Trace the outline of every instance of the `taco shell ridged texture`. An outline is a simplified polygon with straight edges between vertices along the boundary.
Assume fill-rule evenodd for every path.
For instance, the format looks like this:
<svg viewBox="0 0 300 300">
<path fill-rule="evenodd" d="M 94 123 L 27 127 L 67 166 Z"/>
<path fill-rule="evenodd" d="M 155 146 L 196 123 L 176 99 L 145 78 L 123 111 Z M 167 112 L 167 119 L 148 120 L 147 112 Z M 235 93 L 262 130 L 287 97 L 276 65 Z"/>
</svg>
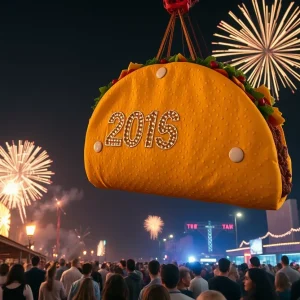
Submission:
<svg viewBox="0 0 300 300">
<path fill-rule="evenodd" d="M 196 64 L 179 62 L 162 65 L 153 65 L 142 68 L 128 75 L 113 86 L 103 97 L 97 106 L 89 122 L 86 138 L 84 159 L 86 172 L 89 180 L 96 187 L 200 200 L 208 202 L 231 204 L 241 207 L 272 210 L 280 208 L 286 197 L 281 199 L 282 185 L 275 144 L 267 123 L 257 108 L 242 90 L 229 79 L 215 71 Z M 140 142 L 134 147 L 127 146 L 123 141 L 125 125 L 116 137 L 123 144 L 119 147 L 105 145 L 106 138 L 118 124 L 119 120 L 109 124 L 109 120 L 113 113 L 120 112 L 124 114 L 126 121 L 132 113 L 137 112 L 145 117 L 154 111 L 158 111 L 152 147 L 146 149 L 145 142 L 150 121 L 144 121 L 144 127 L 139 129 L 142 136 Z M 161 137 L 163 142 L 169 140 L 169 133 L 163 134 L 159 133 L 159 121 L 165 112 L 174 111 L 178 113 L 178 118 L 174 121 L 169 118 L 166 123 L 176 127 L 173 131 L 177 140 L 169 150 L 163 150 L 157 146 L 155 138 Z M 229 151 L 236 146 L 244 151 L 244 158 L 239 164 L 230 160 Z M 132 129 L 129 136 L 133 141 L 137 128 L 137 118 L 132 123 Z M 162 68 L 167 68 L 167 73 L 161 78 L 157 78 L 157 71 Z M 102 142 L 103 148 L 99 153 L 94 150 L 95 142 Z"/>
</svg>

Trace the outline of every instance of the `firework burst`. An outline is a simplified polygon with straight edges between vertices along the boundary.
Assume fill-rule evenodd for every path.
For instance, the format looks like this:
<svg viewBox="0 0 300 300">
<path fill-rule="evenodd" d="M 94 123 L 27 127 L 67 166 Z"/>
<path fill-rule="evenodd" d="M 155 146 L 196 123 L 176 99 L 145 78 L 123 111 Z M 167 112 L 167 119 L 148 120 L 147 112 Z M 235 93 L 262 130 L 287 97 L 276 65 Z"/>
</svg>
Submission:
<svg viewBox="0 0 300 300">
<path fill-rule="evenodd" d="M 300 32 L 300 12 L 299 7 L 294 8 L 295 3 L 292 1 L 286 9 L 282 7 L 282 0 L 275 0 L 271 8 L 262 0 L 262 6 L 260 7 L 257 0 L 252 0 L 254 10 L 254 14 L 249 12 L 245 4 L 238 6 L 246 20 L 240 20 L 233 12 L 228 13 L 236 23 L 240 26 L 239 30 L 223 21 L 218 26 L 225 34 L 216 34 L 214 35 L 224 41 L 218 42 L 213 42 L 213 44 L 223 47 L 223 50 L 214 50 L 212 54 L 216 57 L 230 57 L 229 62 L 234 66 L 238 66 L 245 74 L 249 74 L 248 80 L 254 87 L 263 84 L 267 85 L 278 99 L 279 97 L 280 83 L 284 88 L 288 87 L 294 92 L 297 88 L 291 78 L 300 81 L 300 76 L 296 69 L 300 67 L 300 41 L 297 37 Z"/>
<path fill-rule="evenodd" d="M 52 162 L 49 157 L 46 151 L 40 152 L 41 148 L 35 146 L 33 142 L 24 141 L 24 145 L 20 140 L 17 145 L 6 143 L 7 151 L 4 148 L 0 147 L 0 201 L 10 209 L 18 208 L 22 222 L 23 222 L 26 217 L 25 207 L 30 205 L 34 201 L 41 199 L 42 195 L 48 191 L 44 186 L 44 184 L 50 184 L 51 177 L 54 173 L 48 170 Z"/>
<path fill-rule="evenodd" d="M 158 234 L 162 232 L 162 227 L 164 226 L 164 222 L 163 221 L 160 217 L 156 216 L 148 216 L 148 217 L 144 222 L 144 227 L 147 232 L 150 232 L 150 238 L 154 240 L 158 238 Z"/>
<path fill-rule="evenodd" d="M 9 209 L 2 204 L 0 202 L 0 235 L 7 237 L 9 236 L 10 224 L 10 213 Z"/>
</svg>

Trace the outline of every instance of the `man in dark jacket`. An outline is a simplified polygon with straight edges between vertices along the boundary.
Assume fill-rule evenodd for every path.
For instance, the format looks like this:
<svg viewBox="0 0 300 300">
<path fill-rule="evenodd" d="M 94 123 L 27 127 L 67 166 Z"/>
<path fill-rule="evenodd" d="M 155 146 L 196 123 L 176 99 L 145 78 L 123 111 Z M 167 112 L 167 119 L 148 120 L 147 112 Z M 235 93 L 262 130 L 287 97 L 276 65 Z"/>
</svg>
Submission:
<svg viewBox="0 0 300 300">
<path fill-rule="evenodd" d="M 129 276 L 125 277 L 125 281 L 127 285 L 129 292 L 129 296 L 128 300 L 138 300 L 140 292 L 142 288 L 142 278 L 138 274 L 134 272 L 135 270 L 135 261 L 131 259 L 129 259 L 126 264 L 128 275 Z"/>
<path fill-rule="evenodd" d="M 43 283 L 45 280 L 45 271 L 38 268 L 40 262 L 40 258 L 38 256 L 34 256 L 31 260 L 32 264 L 32 268 L 28 271 L 25 274 L 25 279 L 26 283 L 30 286 L 32 291 L 34 300 L 38 300 L 39 294 L 39 290 L 41 283 Z"/>
</svg>

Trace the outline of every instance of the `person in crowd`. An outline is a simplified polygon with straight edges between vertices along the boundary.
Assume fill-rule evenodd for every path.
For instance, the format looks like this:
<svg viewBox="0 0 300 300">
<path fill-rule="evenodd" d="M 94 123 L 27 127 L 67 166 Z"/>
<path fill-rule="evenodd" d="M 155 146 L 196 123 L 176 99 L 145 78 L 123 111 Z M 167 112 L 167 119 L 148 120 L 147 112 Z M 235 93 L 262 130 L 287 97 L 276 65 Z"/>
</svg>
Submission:
<svg viewBox="0 0 300 300">
<path fill-rule="evenodd" d="M 178 290 L 180 290 L 180 292 L 190 297 L 195 299 L 195 298 L 192 291 L 188 289 L 190 287 L 191 281 L 191 271 L 187 268 L 183 266 L 182 265 L 179 269 L 179 277 L 180 275 L 179 281 L 177 285 Z"/>
<path fill-rule="evenodd" d="M 213 273 L 214 276 L 212 277 L 216 277 L 219 276 L 220 270 L 219 272 L 219 267 L 218 266 L 214 268 Z"/>
<path fill-rule="evenodd" d="M 279 298 L 279 300 L 290 300 L 291 296 L 291 289 L 290 291 L 291 285 L 287 276 L 282 272 L 278 272 L 276 275 L 275 280 L 275 286 L 277 294 Z"/>
<path fill-rule="evenodd" d="M 298 280 L 300 279 L 300 273 L 293 269 L 289 266 L 289 258 L 285 255 L 281 257 L 281 263 L 283 267 L 282 268 L 279 272 L 283 272 L 288 278 L 291 284 L 292 284 Z"/>
<path fill-rule="evenodd" d="M 220 292 L 216 291 L 206 291 L 202 293 L 201 294 L 197 299 L 198 300 L 226 300 L 226 299 Z"/>
<path fill-rule="evenodd" d="M 242 297 L 245 297 L 246 296 L 246 292 L 244 286 L 244 282 L 245 276 L 248 270 L 248 265 L 245 263 L 244 263 L 239 266 L 239 280 L 237 282 L 239 285 L 241 289 Z"/>
<path fill-rule="evenodd" d="M 170 294 L 166 288 L 160 284 L 154 284 L 150 286 L 149 286 L 145 292 L 144 292 L 142 300 L 171 300 Z"/>
<path fill-rule="evenodd" d="M 136 273 L 135 272 L 135 262 L 133 259 L 129 259 L 126 264 L 127 268 L 127 272 L 128 276 L 126 278 L 125 276 L 125 281 L 128 287 L 129 293 L 129 300 L 138 300 L 142 287 L 142 280 L 140 276 Z"/>
<path fill-rule="evenodd" d="M 218 263 L 219 267 L 219 275 L 209 280 L 208 285 L 209 285 L 209 289 L 212 290 L 218 291 L 223 294 L 226 299 L 229 300 L 240 300 L 241 296 L 241 292 L 240 287 L 237 283 L 228 278 L 228 276 L 230 268 L 230 261 L 225 258 L 221 258 Z"/>
<path fill-rule="evenodd" d="M 250 262 L 250 268 L 261 268 L 261 266 L 260 261 L 258 257 L 251 257 Z M 265 271 L 266 270 L 262 270 L 265 272 L 271 283 L 273 288 L 275 289 L 275 276 L 270 273 Z"/>
<path fill-rule="evenodd" d="M 180 276 L 179 274 L 179 270 L 177 266 L 173 264 L 167 264 L 162 267 L 161 272 L 161 276 L 162 284 L 166 287 L 169 292 L 171 300 L 191 300 L 191 298 L 183 294 L 177 289 L 177 285 L 179 281 Z"/>
<path fill-rule="evenodd" d="M 73 283 L 72 283 L 69 294 L 68 295 L 68 300 L 74 300 L 75 298 L 75 296 L 79 290 L 79 288 L 83 281 L 85 281 L 85 279 L 89 279 L 91 282 L 91 284 L 87 282 L 85 284 L 86 288 L 85 291 L 87 291 L 87 287 L 91 285 L 93 286 L 93 291 L 95 298 L 95 300 L 100 300 L 100 291 L 99 284 L 93 280 L 91 276 L 92 272 L 92 264 L 88 263 L 84 263 L 82 267 L 82 275 L 81 279 L 78 280 Z"/>
<path fill-rule="evenodd" d="M 45 271 L 46 269 L 45 270 L 46 262 L 46 261 L 42 259 L 41 261 L 40 259 L 39 267 L 40 269 Z"/>
<path fill-rule="evenodd" d="M 282 269 L 282 264 L 281 263 L 277 263 L 276 268 L 275 266 L 276 273 L 280 270 Z"/>
<path fill-rule="evenodd" d="M 73 283 L 81 278 L 82 276 L 81 272 L 78 270 L 79 264 L 79 259 L 75 258 L 77 259 L 72 260 L 71 268 L 63 272 L 60 281 L 62 282 L 67 294 L 68 296 Z"/>
<path fill-rule="evenodd" d="M 76 294 L 72 299 L 73 300 L 96 300 L 97 298 L 95 297 L 93 284 L 93 280 L 90 278 L 84 278 L 81 283 Z M 100 297 L 99 298 L 100 300 Z"/>
<path fill-rule="evenodd" d="M 121 260 L 120 261 L 119 266 L 123 271 L 123 276 L 126 277 L 127 275 L 126 262 L 127 261 L 123 259 Z"/>
<path fill-rule="evenodd" d="M 7 280 L 7 276 L 9 271 L 9 266 L 6 264 L 4 263 L 0 265 L 0 287 L 4 285 L 5 284 Z"/>
<path fill-rule="evenodd" d="M 33 295 L 31 288 L 25 281 L 25 273 L 24 268 L 21 264 L 16 264 L 11 267 L 11 268 L 7 276 L 7 280 L 5 285 L 3 285 L 0 289 L 0 300 L 34 300 Z"/>
<path fill-rule="evenodd" d="M 136 265 L 135 273 L 137 273 L 141 278 L 143 281 L 143 274 L 141 270 L 142 270 L 142 268 L 143 264 L 139 262 L 137 262 Z"/>
<path fill-rule="evenodd" d="M 202 271 L 201 265 L 199 262 L 195 262 L 192 266 L 192 270 L 194 277 L 195 278 L 191 280 L 190 284 L 189 289 L 193 294 L 193 298 L 195 299 L 203 292 L 209 290 L 208 283 L 204 278 L 203 280 L 202 275 L 201 277 Z"/>
<path fill-rule="evenodd" d="M 110 271 L 106 276 L 106 282 L 112 275 L 117 274 L 118 274 L 124 277 L 124 273 L 122 269 L 121 269 L 119 265 L 115 266 L 111 266 Z"/>
<path fill-rule="evenodd" d="M 65 259 L 61 258 L 59 261 L 59 267 L 56 272 L 56 276 L 55 279 L 60 281 L 62 275 L 64 271 L 65 271 L 69 268 L 67 268 Z"/>
<path fill-rule="evenodd" d="M 250 268 L 246 274 L 244 282 L 247 295 L 244 299 L 251 300 L 276 300 L 277 298 L 273 287 L 268 277 L 266 272 L 264 270 L 257 268 Z"/>
<path fill-rule="evenodd" d="M 104 287 L 102 298 L 102 300 L 128 300 L 129 295 L 128 288 L 124 279 L 122 275 L 120 274 L 114 274 L 108 278 Z"/>
<path fill-rule="evenodd" d="M 160 264 L 158 261 L 154 260 L 152 260 L 148 265 L 149 274 L 151 279 L 151 282 L 141 290 L 139 297 L 139 300 L 140 300 L 143 298 L 143 294 L 146 289 L 153 285 L 161 285 L 160 272 Z"/>
<path fill-rule="evenodd" d="M 38 300 L 39 294 L 39 290 L 41 285 L 45 280 L 46 271 L 40 269 L 39 266 L 40 262 L 40 258 L 37 256 L 35 256 L 31 258 L 32 267 L 30 270 L 25 273 L 25 278 L 26 282 L 31 288 L 33 295 L 34 300 Z"/>
<path fill-rule="evenodd" d="M 97 261 L 95 261 L 92 266 L 93 266 L 92 274 L 91 276 L 94 281 L 98 283 L 100 289 L 100 293 L 103 290 L 103 286 L 102 277 L 100 273 L 98 272 L 99 270 L 99 262 Z"/>
<path fill-rule="evenodd" d="M 230 269 L 229 273 L 228 278 L 235 282 L 237 282 L 239 280 L 239 276 L 236 266 L 233 264 L 232 263 Z"/>
<path fill-rule="evenodd" d="M 289 299 L 293 300 L 297 300 L 300 299 L 300 280 L 295 281 L 292 285 L 291 290 L 291 298 Z"/>
<path fill-rule="evenodd" d="M 60 281 L 56 280 L 55 281 L 56 275 L 56 263 L 52 263 L 48 269 L 47 270 L 46 277 L 46 281 L 41 284 L 39 292 L 39 300 L 66 300 L 67 296 L 64 288 L 62 283 Z"/>
<path fill-rule="evenodd" d="M 99 272 L 101 275 L 102 281 L 102 285 L 104 288 L 106 280 L 107 273 L 108 275 L 108 270 L 107 270 L 108 268 L 106 263 L 102 263 L 101 267 L 99 271 Z"/>
</svg>

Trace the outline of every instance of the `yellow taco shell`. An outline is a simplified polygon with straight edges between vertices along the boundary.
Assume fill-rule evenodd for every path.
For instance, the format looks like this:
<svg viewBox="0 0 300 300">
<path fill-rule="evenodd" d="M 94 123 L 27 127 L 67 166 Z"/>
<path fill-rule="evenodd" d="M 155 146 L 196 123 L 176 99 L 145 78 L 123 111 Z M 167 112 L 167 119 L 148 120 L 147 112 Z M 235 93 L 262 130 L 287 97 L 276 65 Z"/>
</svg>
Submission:
<svg viewBox="0 0 300 300">
<path fill-rule="evenodd" d="M 113 86 L 103 97 L 97 106 L 89 122 L 86 136 L 84 157 L 86 173 L 90 181 L 95 187 L 192 199 L 218 203 L 224 203 L 249 208 L 273 210 L 279 208 L 287 197 L 281 198 L 282 185 L 275 144 L 267 123 L 257 108 L 239 86 L 218 72 L 196 64 L 183 62 L 144 67 L 128 75 Z M 121 146 L 107 146 L 107 137 L 118 125 L 120 119 L 115 119 L 115 123 L 109 121 L 114 113 L 124 117 L 124 123 L 128 120 L 131 114 L 136 113 L 130 126 L 133 130 L 125 130 L 125 124 L 116 136 Z M 152 111 L 157 111 L 157 122 L 153 130 L 152 147 L 145 147 L 149 123 L 145 119 Z M 172 132 L 163 134 L 159 125 L 162 115 L 173 117 L 166 120 Z M 233 150 L 240 149 L 244 155 L 241 163 L 233 162 L 229 157 Z M 167 144 L 171 134 L 174 144 L 166 151 L 161 146 Z M 136 137 L 136 131 L 141 138 L 137 145 L 128 145 Z M 137 127 L 137 117 L 141 121 Z"/>
</svg>

